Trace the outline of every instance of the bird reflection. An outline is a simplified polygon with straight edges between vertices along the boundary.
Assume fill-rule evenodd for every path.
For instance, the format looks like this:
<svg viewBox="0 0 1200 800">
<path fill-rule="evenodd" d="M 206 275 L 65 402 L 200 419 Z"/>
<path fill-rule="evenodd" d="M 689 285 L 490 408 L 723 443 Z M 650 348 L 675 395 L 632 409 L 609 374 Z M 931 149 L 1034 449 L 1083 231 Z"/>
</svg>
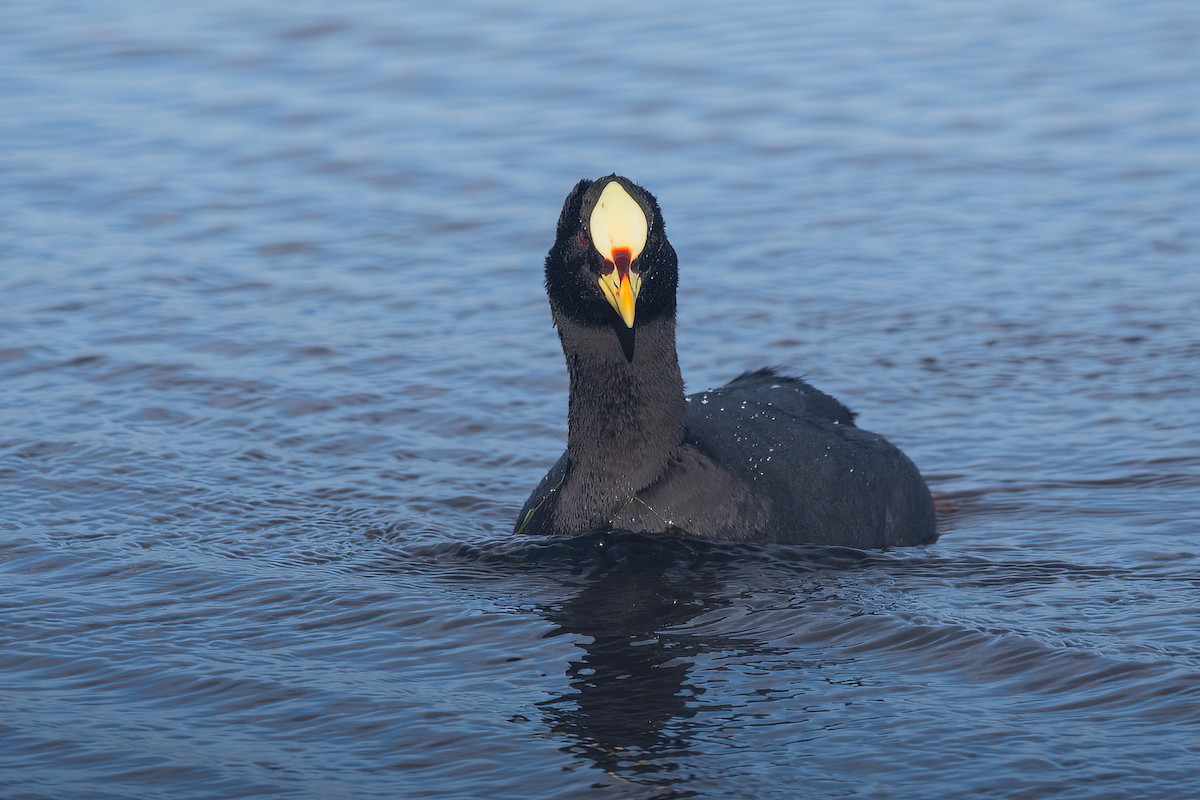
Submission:
<svg viewBox="0 0 1200 800">
<path fill-rule="evenodd" d="M 695 654 L 715 644 L 672 629 L 723 603 L 719 593 L 723 585 L 715 569 L 697 569 L 695 563 L 701 556 L 695 547 L 677 546 L 668 542 L 649 543 L 617 539 L 613 557 L 587 574 L 587 584 L 561 607 L 543 610 L 546 617 L 558 626 L 556 632 L 580 636 L 583 655 L 570 663 L 567 672 L 571 690 L 541 703 L 551 729 L 572 742 L 566 749 L 586 757 L 611 776 L 650 786 L 663 786 L 669 781 L 666 777 L 690 751 L 691 718 L 700 710 L 704 689 L 688 681 Z M 694 794 L 677 789 L 655 797 L 686 797 Z"/>
</svg>

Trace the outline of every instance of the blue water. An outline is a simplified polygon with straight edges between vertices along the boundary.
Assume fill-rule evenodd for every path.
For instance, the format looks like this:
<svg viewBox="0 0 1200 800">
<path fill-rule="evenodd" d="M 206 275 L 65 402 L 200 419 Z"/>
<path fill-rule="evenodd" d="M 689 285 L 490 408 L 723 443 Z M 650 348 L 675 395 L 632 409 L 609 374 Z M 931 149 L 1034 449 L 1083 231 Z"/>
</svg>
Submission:
<svg viewBox="0 0 1200 800">
<path fill-rule="evenodd" d="M 184 5 L 114 0 L 6 5 L 0 38 L 0 798 L 719 798 L 1188 798 L 1200 792 L 1200 6 L 1185 0 L 984 4 L 542 3 L 209 2 Z M 943 537 L 933 547 L 886 552 L 704 546 L 616 536 L 556 541 L 509 535 L 517 509 L 564 445 L 567 380 L 540 282 L 561 199 L 578 178 L 626 173 L 659 196 L 681 264 L 679 356 L 690 391 L 721 384 L 745 368 L 780 363 L 842 399 L 914 458 L 941 499 Z"/>
</svg>

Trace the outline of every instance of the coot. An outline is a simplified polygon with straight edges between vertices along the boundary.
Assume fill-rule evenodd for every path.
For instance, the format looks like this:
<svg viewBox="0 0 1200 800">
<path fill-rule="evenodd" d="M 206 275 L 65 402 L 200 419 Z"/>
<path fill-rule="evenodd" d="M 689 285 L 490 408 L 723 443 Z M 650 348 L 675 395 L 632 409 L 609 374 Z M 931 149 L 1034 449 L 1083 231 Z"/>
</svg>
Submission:
<svg viewBox="0 0 1200 800">
<path fill-rule="evenodd" d="M 766 368 L 743 374 L 719 389 L 685 397 L 675 346 L 677 256 L 666 236 L 662 214 L 654 196 L 625 177 L 613 176 L 579 182 L 567 197 L 545 265 L 545 286 L 570 377 L 567 449 L 532 494 L 517 518 L 517 533 L 562 534 L 618 530 L 676 535 L 705 540 L 837 545 L 867 548 L 925 544 L 937 539 L 935 512 L 930 492 L 913 462 L 884 438 L 855 426 L 854 415 L 843 404 L 799 379 Z"/>
</svg>

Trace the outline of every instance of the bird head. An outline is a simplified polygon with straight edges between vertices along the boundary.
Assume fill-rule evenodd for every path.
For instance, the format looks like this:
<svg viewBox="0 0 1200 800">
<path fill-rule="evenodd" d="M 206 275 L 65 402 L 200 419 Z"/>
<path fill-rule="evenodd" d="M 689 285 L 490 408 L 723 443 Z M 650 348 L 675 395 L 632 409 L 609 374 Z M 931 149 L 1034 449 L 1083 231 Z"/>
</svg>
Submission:
<svg viewBox="0 0 1200 800">
<path fill-rule="evenodd" d="M 662 214 L 653 195 L 626 178 L 612 175 L 600 179 L 580 181 L 567 197 L 559 219 L 556 239 L 546 259 L 546 288 L 553 308 L 580 321 L 602 326 L 618 322 L 631 330 L 637 323 L 675 312 L 675 295 L 678 276 L 677 257 L 665 235 Z"/>
</svg>

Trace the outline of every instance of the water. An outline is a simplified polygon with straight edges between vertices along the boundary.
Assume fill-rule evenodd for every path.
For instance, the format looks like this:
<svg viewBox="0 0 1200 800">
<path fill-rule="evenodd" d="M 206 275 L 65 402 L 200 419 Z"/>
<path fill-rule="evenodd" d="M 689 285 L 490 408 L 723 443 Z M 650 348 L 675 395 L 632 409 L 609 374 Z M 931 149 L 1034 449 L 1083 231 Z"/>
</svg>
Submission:
<svg viewBox="0 0 1200 800">
<path fill-rule="evenodd" d="M 0 794 L 3 798 L 806 797 L 1180 798 L 1200 795 L 1200 417 L 1196 366 L 1200 357 L 1200 12 L 1189 2 L 746 4 L 379 3 L 211 2 L 187 6 L 119 1 L 6 7 L 0 35 L 0 619 Z M 914 457 L 947 507 L 938 545 L 892 552 L 713 547 L 618 537 L 549 541 L 508 534 L 517 509 L 564 444 L 566 376 L 539 282 L 561 199 L 578 178 L 625 172 L 659 195 L 681 263 L 680 361 L 691 391 L 718 385 L 746 367 L 783 363 L 845 401 Z"/>
</svg>

